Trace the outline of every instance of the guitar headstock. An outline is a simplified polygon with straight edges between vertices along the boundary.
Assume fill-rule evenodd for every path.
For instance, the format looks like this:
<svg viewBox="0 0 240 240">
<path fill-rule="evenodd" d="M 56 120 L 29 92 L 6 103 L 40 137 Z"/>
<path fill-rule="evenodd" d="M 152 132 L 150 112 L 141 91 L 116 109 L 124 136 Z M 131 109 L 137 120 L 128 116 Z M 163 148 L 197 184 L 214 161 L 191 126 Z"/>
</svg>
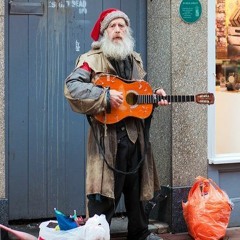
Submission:
<svg viewBox="0 0 240 240">
<path fill-rule="evenodd" d="M 200 104 L 206 104 L 211 105 L 209 104 L 214 104 L 215 98 L 214 99 L 214 94 L 212 93 L 199 93 L 201 94 L 197 94 L 195 97 L 195 101 Z"/>
</svg>

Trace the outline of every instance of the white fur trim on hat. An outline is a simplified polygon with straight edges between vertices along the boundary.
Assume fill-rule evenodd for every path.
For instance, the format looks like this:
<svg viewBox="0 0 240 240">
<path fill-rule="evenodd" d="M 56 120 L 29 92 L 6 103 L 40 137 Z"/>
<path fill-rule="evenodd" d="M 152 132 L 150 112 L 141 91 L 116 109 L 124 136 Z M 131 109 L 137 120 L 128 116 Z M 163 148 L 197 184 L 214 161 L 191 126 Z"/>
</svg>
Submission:
<svg viewBox="0 0 240 240">
<path fill-rule="evenodd" d="M 126 22 L 127 25 L 130 26 L 130 20 L 127 15 L 123 12 L 118 10 L 119 11 L 114 11 L 110 13 L 105 17 L 101 23 L 100 33 L 102 34 L 103 32 L 108 26 L 111 21 L 117 18 L 123 18 Z"/>
</svg>

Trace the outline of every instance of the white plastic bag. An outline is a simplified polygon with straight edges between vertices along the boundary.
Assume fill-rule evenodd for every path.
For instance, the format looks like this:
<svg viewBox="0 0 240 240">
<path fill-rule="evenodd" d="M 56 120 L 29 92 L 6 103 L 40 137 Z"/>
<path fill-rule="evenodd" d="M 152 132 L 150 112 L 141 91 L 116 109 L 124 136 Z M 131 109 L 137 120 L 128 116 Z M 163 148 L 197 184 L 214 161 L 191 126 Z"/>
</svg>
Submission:
<svg viewBox="0 0 240 240">
<path fill-rule="evenodd" d="M 105 215 L 96 215 L 93 217 L 88 219 L 88 220 L 84 226 L 80 226 L 76 228 L 69 230 L 64 231 L 60 230 L 56 230 L 55 228 L 48 227 L 49 224 L 53 224 L 57 225 L 57 221 L 50 221 L 42 222 L 39 227 L 40 229 L 39 236 L 38 240 L 110 240 L 110 230 L 108 222 L 106 220 Z"/>
<path fill-rule="evenodd" d="M 55 221 L 49 220 L 51 221 L 42 222 L 39 227 L 40 229 L 39 236 L 39 240 L 74 240 L 72 239 L 80 240 L 84 240 L 84 230 L 80 225 L 80 227 L 65 231 L 57 230 L 54 228 L 48 227 L 49 224 L 56 223 L 57 225 L 57 221 Z M 83 237 L 80 236 L 82 235 Z"/>
<path fill-rule="evenodd" d="M 108 222 L 107 223 L 105 215 L 101 214 L 100 216 L 96 215 L 95 215 L 91 218 L 89 218 L 84 226 L 85 230 L 85 240 L 110 240 L 110 230 Z"/>
</svg>

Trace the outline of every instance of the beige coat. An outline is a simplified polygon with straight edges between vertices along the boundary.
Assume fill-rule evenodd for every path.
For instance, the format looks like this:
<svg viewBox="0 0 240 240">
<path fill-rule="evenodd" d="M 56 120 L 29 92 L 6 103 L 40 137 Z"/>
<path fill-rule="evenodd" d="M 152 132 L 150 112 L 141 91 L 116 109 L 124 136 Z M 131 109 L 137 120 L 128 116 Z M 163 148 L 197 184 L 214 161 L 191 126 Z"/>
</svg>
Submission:
<svg viewBox="0 0 240 240">
<path fill-rule="evenodd" d="M 103 157 L 100 153 L 93 134 L 93 129 L 90 128 L 88 139 L 87 159 L 86 180 L 86 194 L 99 194 L 114 199 L 114 173 L 106 164 L 103 160 Z M 155 191 L 159 190 L 159 184 L 154 160 L 152 154 L 151 144 L 149 142 L 146 151 L 144 149 L 144 136 L 143 132 L 144 120 L 133 118 L 127 120 L 126 125 L 129 138 L 130 138 L 134 143 L 139 136 L 142 154 L 143 156 L 145 151 L 145 158 L 141 168 L 141 200 L 148 200 L 152 198 Z M 94 127 L 94 131 L 97 136 L 98 140 L 104 139 L 104 146 L 105 156 L 108 163 L 109 164 L 114 167 L 114 163 L 116 158 L 117 148 L 117 138 L 114 124 L 112 124 L 105 126 L 92 118 L 92 124 Z M 106 92 L 105 89 L 97 99 L 74 99 L 70 94 L 66 85 L 65 86 L 64 93 L 74 111 L 85 114 L 93 115 L 106 109 Z M 77 67 L 81 66 L 86 61 L 96 75 L 100 73 L 116 74 L 114 69 L 102 53 L 101 49 L 96 50 L 92 50 L 83 55 L 78 58 L 76 63 Z M 133 79 L 143 79 L 145 72 L 144 72 L 141 58 L 139 54 L 135 53 L 133 55 Z"/>
</svg>

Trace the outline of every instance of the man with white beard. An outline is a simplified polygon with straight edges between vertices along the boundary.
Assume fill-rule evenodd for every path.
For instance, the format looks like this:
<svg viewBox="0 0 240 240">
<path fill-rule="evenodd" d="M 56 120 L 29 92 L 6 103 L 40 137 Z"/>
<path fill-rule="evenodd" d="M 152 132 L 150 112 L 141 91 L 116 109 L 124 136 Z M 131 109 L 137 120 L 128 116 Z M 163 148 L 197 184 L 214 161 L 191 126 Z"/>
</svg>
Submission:
<svg viewBox="0 0 240 240">
<path fill-rule="evenodd" d="M 86 179 L 86 192 L 88 203 L 88 210 L 90 218 L 95 215 L 105 214 L 107 220 L 110 224 L 122 194 L 124 195 L 125 206 L 128 219 L 128 240 L 160 240 L 160 237 L 151 233 L 148 229 L 148 219 L 144 211 L 143 201 L 152 199 L 155 191 L 159 190 L 158 178 L 153 157 L 150 143 L 148 138 L 150 123 L 152 112 L 144 119 L 139 118 L 138 116 L 134 117 L 125 116 L 122 120 L 112 123 L 98 121 L 95 116 L 101 114 L 105 116 L 121 109 L 125 103 L 124 95 L 122 90 L 109 87 L 107 81 L 113 76 L 119 78 L 120 83 L 129 84 L 144 79 L 145 73 L 140 55 L 134 51 L 134 42 L 130 26 L 130 21 L 127 15 L 123 12 L 117 9 L 112 8 L 106 10 L 101 13 L 93 28 L 91 35 L 94 41 L 92 44 L 92 49 L 78 58 L 76 62 L 76 67 L 72 73 L 66 78 L 64 93 L 74 111 L 79 113 L 86 114 L 88 118 L 90 126 L 88 140 L 87 156 Z M 98 85 L 96 82 L 102 74 L 107 74 L 106 81 L 106 85 Z M 163 106 L 168 105 L 167 100 L 160 100 L 153 105 Z M 165 90 L 158 88 L 154 94 L 165 96 Z"/>
</svg>

